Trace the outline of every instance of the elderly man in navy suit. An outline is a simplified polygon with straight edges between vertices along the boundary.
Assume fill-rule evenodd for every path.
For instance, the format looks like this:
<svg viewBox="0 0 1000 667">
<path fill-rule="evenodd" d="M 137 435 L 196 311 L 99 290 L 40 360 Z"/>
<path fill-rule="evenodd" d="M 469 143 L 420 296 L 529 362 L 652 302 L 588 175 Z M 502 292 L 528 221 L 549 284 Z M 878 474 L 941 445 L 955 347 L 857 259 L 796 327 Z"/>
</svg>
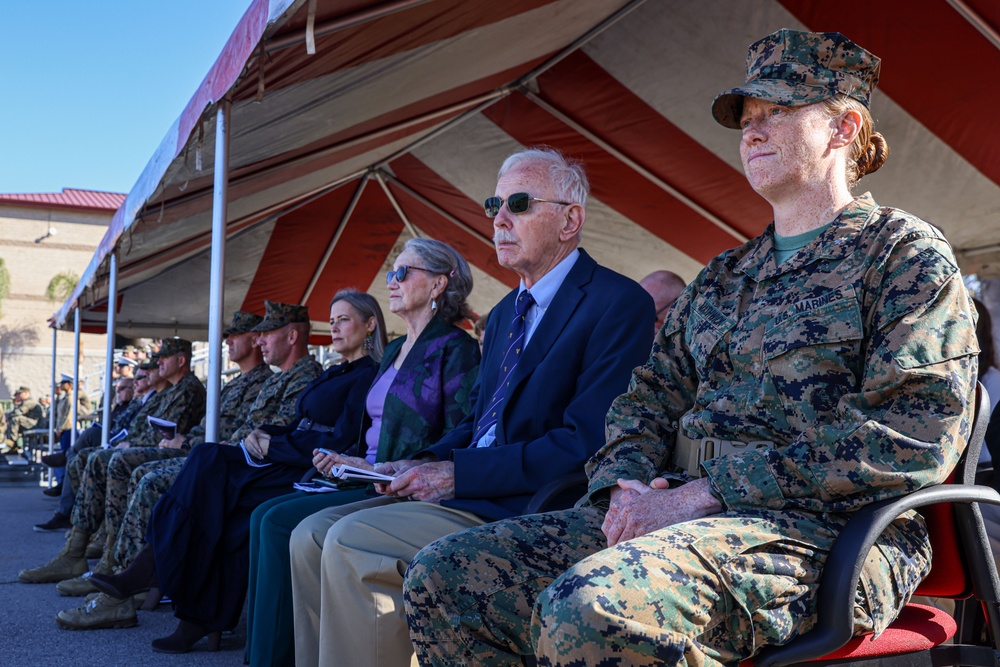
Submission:
<svg viewBox="0 0 1000 667">
<path fill-rule="evenodd" d="M 326 510 L 308 518 L 294 530 L 291 543 L 297 665 L 409 665 L 413 653 L 403 612 L 402 586 L 405 569 L 420 548 L 452 532 L 522 513 L 534 493 L 546 483 L 579 470 L 604 442 L 604 417 L 613 399 L 627 389 L 631 371 L 648 357 L 654 310 L 650 296 L 635 282 L 601 266 L 578 247 L 585 220 L 589 186 L 581 166 L 548 149 L 532 149 L 509 156 L 500 169 L 495 195 L 485 201 L 486 214 L 493 219 L 498 262 L 518 274 L 521 283 L 491 311 L 472 415 L 414 460 L 385 463 L 378 471 L 395 475 L 393 482 L 379 486 L 380 497 Z"/>
</svg>

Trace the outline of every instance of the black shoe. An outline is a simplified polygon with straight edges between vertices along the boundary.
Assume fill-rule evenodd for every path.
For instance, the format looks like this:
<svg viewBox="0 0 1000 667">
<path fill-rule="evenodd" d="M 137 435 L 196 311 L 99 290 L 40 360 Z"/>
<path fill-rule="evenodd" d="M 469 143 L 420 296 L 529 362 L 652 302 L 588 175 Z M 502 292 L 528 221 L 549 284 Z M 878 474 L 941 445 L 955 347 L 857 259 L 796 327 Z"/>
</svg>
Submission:
<svg viewBox="0 0 1000 667">
<path fill-rule="evenodd" d="M 65 451 L 60 451 L 52 454 L 42 456 L 40 460 L 44 465 L 54 468 L 66 467 L 67 457 Z"/>
<path fill-rule="evenodd" d="M 131 597 L 136 594 L 157 587 L 154 553 L 151 546 L 147 543 L 134 558 L 131 564 L 124 570 L 115 575 L 95 573 L 90 576 L 90 583 L 100 591 L 115 598 L 120 599 Z"/>
<path fill-rule="evenodd" d="M 43 490 L 43 494 L 50 497 L 60 497 L 62 489 L 62 483 L 57 485 Z"/>
<path fill-rule="evenodd" d="M 39 532 L 63 531 L 72 528 L 70 518 L 58 512 L 56 512 L 48 522 L 34 525 L 34 531 Z"/>
</svg>

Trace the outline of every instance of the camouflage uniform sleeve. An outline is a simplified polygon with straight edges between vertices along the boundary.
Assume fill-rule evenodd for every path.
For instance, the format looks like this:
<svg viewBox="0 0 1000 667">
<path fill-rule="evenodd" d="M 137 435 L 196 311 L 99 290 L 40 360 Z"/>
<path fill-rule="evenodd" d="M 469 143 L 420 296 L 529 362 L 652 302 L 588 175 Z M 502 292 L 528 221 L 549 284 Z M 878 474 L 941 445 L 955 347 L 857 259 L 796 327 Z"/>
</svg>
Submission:
<svg viewBox="0 0 1000 667">
<path fill-rule="evenodd" d="M 148 422 L 147 417 L 151 414 L 156 415 L 160 406 L 167 397 L 168 392 L 173 388 L 169 388 L 152 396 L 139 408 L 128 429 L 129 433 L 126 440 L 134 446 L 149 446 L 149 443 L 156 444 L 161 438 L 157 437 Z"/>
<path fill-rule="evenodd" d="M 165 392 L 163 401 L 152 414 L 159 418 L 176 423 L 178 432 L 184 433 L 188 431 L 201 420 L 205 413 L 206 392 L 202 384 L 192 373 L 188 373 L 175 385 Z M 133 445 L 142 445 L 155 446 L 161 438 L 155 433 L 151 433 L 152 437 L 151 441 L 132 442 Z"/>
<path fill-rule="evenodd" d="M 684 329 L 690 315 L 692 286 L 688 286 L 668 313 L 665 324 L 656 335 L 648 361 L 633 371 L 628 390 L 613 401 L 606 418 L 606 444 L 592 458 L 586 466 L 592 498 L 597 499 L 602 491 L 617 485 L 617 479 L 637 479 L 648 482 L 667 466 L 671 459 L 678 419 L 693 403 L 697 382 L 693 358 L 686 352 Z"/>
<path fill-rule="evenodd" d="M 819 512 L 851 511 L 866 504 L 942 482 L 958 460 L 970 431 L 975 392 L 977 346 L 973 308 L 948 244 L 930 234 L 913 234 L 886 251 L 887 260 L 878 283 L 867 286 L 871 295 L 865 299 L 865 350 L 859 390 L 839 397 L 836 419 L 807 428 L 783 450 L 759 450 L 717 458 L 703 463 L 718 492 L 729 508 L 804 509 Z"/>
<path fill-rule="evenodd" d="M 291 369 L 274 375 L 266 381 L 254 402 L 245 421 L 231 436 L 230 442 L 236 443 L 243 439 L 255 429 L 265 424 L 276 425 L 285 425 L 292 422 L 295 416 L 298 396 L 307 385 L 320 375 L 322 369 L 310 354 L 295 363 Z"/>
</svg>

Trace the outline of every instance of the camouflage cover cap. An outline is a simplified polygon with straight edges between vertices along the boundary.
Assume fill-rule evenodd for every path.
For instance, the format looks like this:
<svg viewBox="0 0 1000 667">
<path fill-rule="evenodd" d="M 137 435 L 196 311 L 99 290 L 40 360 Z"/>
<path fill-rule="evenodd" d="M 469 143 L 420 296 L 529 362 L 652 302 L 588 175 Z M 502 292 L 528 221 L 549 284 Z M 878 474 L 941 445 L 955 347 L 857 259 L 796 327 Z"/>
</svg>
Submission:
<svg viewBox="0 0 1000 667">
<path fill-rule="evenodd" d="M 186 339 L 176 338 L 166 338 L 162 340 L 158 351 L 152 354 L 153 359 L 172 356 L 179 353 L 184 353 L 190 360 L 192 347 L 192 343 Z"/>
<path fill-rule="evenodd" d="M 122 350 L 123 353 L 134 352 L 138 349 L 133 345 L 129 344 L 123 347 Z"/>
<path fill-rule="evenodd" d="M 158 370 L 158 364 L 151 359 L 147 359 L 140 363 L 139 362 L 138 368 L 141 370 L 149 371 L 154 369 Z"/>
<path fill-rule="evenodd" d="M 22 385 L 18 388 L 16 393 L 30 393 L 30 388 Z"/>
<path fill-rule="evenodd" d="M 231 325 L 222 331 L 224 337 L 230 335 L 247 333 L 253 331 L 255 327 L 263 321 L 262 317 L 258 315 L 244 311 L 238 310 L 233 313 Z"/>
<path fill-rule="evenodd" d="M 782 29 L 750 45 L 748 53 L 746 81 L 743 85 L 720 93 L 713 102 L 712 113 L 716 121 L 725 127 L 739 129 L 744 95 L 786 106 L 801 106 L 821 101 L 842 93 L 869 107 L 871 95 L 878 81 L 880 66 L 880 59 L 837 32 L 816 33 L 787 29 Z"/>
<path fill-rule="evenodd" d="M 265 301 L 266 314 L 263 320 L 251 330 L 259 333 L 274 330 L 292 323 L 302 322 L 309 323 L 308 307 L 300 305 L 287 304 L 269 301 Z"/>
</svg>

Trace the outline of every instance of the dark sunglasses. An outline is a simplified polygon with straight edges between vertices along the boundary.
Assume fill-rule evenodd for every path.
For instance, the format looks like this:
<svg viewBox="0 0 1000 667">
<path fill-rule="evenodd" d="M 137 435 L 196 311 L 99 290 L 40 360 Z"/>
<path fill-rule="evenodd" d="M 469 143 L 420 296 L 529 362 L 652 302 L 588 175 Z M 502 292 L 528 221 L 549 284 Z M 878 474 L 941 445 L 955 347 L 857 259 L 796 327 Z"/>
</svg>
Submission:
<svg viewBox="0 0 1000 667">
<path fill-rule="evenodd" d="M 513 214 L 524 214 L 528 209 L 531 201 L 546 203 L 552 203 L 562 205 L 571 205 L 570 202 L 547 200 L 530 196 L 528 193 L 521 192 L 509 195 L 506 199 L 508 211 Z M 494 196 L 486 199 L 484 203 L 484 207 L 487 217 L 492 218 L 496 217 L 499 213 L 505 201 L 502 197 Z"/>
<path fill-rule="evenodd" d="M 397 269 L 388 271 L 386 277 L 387 285 L 391 284 L 394 277 L 401 284 L 405 279 L 408 271 L 416 270 L 434 274 L 435 272 L 421 267 L 407 266 L 403 265 Z"/>
</svg>

